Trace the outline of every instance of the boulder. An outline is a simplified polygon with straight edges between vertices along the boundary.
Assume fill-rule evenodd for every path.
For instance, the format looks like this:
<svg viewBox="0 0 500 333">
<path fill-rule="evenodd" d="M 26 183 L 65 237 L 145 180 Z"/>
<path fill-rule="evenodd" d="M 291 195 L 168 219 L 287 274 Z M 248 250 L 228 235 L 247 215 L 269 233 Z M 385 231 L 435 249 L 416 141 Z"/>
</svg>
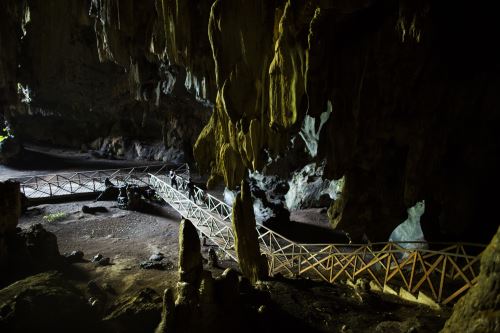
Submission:
<svg viewBox="0 0 500 333">
<path fill-rule="evenodd" d="M 0 291 L 0 332 L 86 332 L 95 331 L 97 321 L 85 299 L 75 288 L 67 283 L 57 272 L 46 272 L 26 278 L 8 286 Z"/>
<path fill-rule="evenodd" d="M 41 224 L 36 224 L 25 230 L 18 227 L 14 233 L 10 233 L 6 239 L 6 246 L 8 254 L 5 264 L 5 267 L 0 275 L 0 286 L 6 285 L 10 282 L 26 277 L 28 275 L 38 273 L 46 270 L 60 267 L 64 262 L 63 258 L 59 253 L 56 236 L 52 233 L 44 229 Z"/>
<path fill-rule="evenodd" d="M 73 251 L 70 253 L 66 253 L 64 256 L 66 260 L 66 262 L 71 264 L 73 263 L 84 262 L 84 254 L 82 251 L 78 250 L 77 251 Z"/>
</svg>

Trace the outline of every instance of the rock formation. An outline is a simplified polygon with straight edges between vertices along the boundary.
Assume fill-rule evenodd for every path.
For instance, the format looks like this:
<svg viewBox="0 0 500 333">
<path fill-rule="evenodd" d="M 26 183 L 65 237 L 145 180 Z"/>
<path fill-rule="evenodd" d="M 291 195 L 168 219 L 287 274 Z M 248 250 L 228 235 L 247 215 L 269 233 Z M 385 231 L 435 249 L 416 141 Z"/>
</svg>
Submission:
<svg viewBox="0 0 500 333">
<path fill-rule="evenodd" d="M 200 251 L 200 243 L 197 231 L 196 229 L 189 220 L 183 219 L 179 229 L 179 281 L 192 284 L 197 288 L 199 287 L 201 281 L 203 268 L 202 259 Z"/>
<path fill-rule="evenodd" d="M 241 183 L 241 192 L 237 195 L 233 206 L 232 217 L 232 225 L 235 242 L 235 247 L 238 259 L 238 263 L 243 275 L 253 283 L 263 279 L 267 276 L 267 262 L 265 257 L 261 256 L 252 202 L 250 190 L 248 183 L 244 179 Z"/>
<path fill-rule="evenodd" d="M 110 310 L 108 315 L 102 319 L 106 331 L 115 332 L 140 332 L 138 331 L 150 332 L 154 331 L 160 319 L 161 298 L 153 289 L 147 288 L 140 291 L 137 296 L 129 297 L 125 297 L 117 301 Z"/>
<path fill-rule="evenodd" d="M 94 331 L 97 321 L 84 297 L 76 288 L 72 286 L 59 274 L 52 272 L 48 272 L 28 277 L 0 290 L 0 331 L 5 332 L 31 332 L 35 331 L 52 332 L 87 332 Z"/>
<path fill-rule="evenodd" d="M 163 300 L 162 320 L 156 329 L 156 333 L 169 332 L 212 332 L 249 331 L 245 324 L 240 296 L 240 284 L 244 284 L 245 279 L 240 279 L 237 273 L 231 269 L 226 269 L 221 277 L 214 279 L 209 271 L 204 271 L 201 261 L 200 242 L 195 228 L 189 220 L 182 219 L 181 224 L 181 229 L 179 233 L 179 280 L 176 290 L 176 298 L 174 302 L 174 292 L 170 289 L 165 290 Z"/>
<path fill-rule="evenodd" d="M 484 250 L 481 259 L 480 273 L 477 280 L 477 284 L 470 289 L 454 306 L 453 313 L 446 323 L 442 333 L 462 332 L 475 333 L 491 333 L 500 331 L 500 227 L 488 247 Z"/>
<path fill-rule="evenodd" d="M 17 227 L 19 218 L 21 211 L 21 199 L 19 183 L 7 181 L 8 182 L 0 182 L 0 227 L 0 288 L 8 283 L 32 274 L 57 267 L 63 263 L 62 258 L 59 253 L 56 236 L 52 233 L 47 231 L 39 224 L 34 225 L 24 230 Z"/>
<path fill-rule="evenodd" d="M 11 182 L 0 182 L 0 193 L 2 194 L 0 197 L 0 269 L 5 269 L 5 265 L 7 264 L 9 256 L 8 249 L 8 239 L 12 237 L 16 232 L 16 228 L 18 223 L 18 219 L 21 213 L 20 190 L 19 183 Z"/>
</svg>

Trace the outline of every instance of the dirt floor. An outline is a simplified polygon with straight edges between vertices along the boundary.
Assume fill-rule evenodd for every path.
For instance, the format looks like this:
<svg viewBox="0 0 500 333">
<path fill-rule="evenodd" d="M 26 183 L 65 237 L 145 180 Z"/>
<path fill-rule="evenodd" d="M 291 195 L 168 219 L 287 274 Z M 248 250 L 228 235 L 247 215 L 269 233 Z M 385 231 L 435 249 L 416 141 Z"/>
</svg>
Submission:
<svg viewBox="0 0 500 333">
<path fill-rule="evenodd" d="M 75 279 L 84 282 L 94 279 L 98 284 L 107 283 L 120 295 L 133 294 L 146 287 L 154 289 L 161 295 L 166 287 L 174 287 L 177 281 L 178 243 L 178 231 L 180 220 L 178 213 L 169 206 L 162 207 L 162 216 L 154 216 L 132 211 L 122 210 L 116 207 L 116 202 L 108 201 L 102 202 L 83 201 L 77 202 L 43 205 L 32 207 L 21 217 L 18 225 L 22 228 L 28 228 L 31 224 L 42 223 L 43 227 L 57 236 L 60 254 L 79 250 L 84 252 L 84 258 L 89 262 L 73 264 L 81 276 L 75 275 Z M 140 268 L 140 263 L 160 252 L 166 257 L 162 261 L 166 266 L 166 270 L 146 269 Z M 99 266 L 90 261 L 96 254 L 100 254 L 111 259 L 111 266 Z M 106 208 L 109 212 L 90 214 L 86 214 L 81 211 L 84 205 L 91 207 L 101 206 Z M 219 254 L 222 268 L 234 265 L 224 260 L 223 255 Z M 57 214 L 65 216 L 55 221 L 49 221 L 48 218 Z M 201 248 L 205 257 L 208 257 L 208 245 Z M 214 269 L 215 276 L 223 271 Z"/>
</svg>

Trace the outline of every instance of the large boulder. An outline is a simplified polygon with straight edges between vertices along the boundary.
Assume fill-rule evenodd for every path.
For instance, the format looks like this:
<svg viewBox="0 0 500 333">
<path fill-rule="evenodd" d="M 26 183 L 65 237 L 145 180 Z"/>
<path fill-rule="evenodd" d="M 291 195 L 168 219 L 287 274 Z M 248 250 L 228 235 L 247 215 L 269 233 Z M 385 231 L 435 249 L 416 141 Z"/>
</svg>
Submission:
<svg viewBox="0 0 500 333">
<path fill-rule="evenodd" d="M 453 313 L 446 323 L 442 333 L 464 332 L 473 333 L 487 333 L 500 332 L 500 227 L 488 247 L 484 250 L 481 260 L 480 272 L 477 283 L 470 291 L 455 304 Z"/>
<path fill-rule="evenodd" d="M 6 239 L 6 246 L 8 254 L 4 267 L 0 276 L 0 286 L 24 277 L 28 275 L 38 273 L 50 269 L 56 269 L 65 263 L 59 252 L 56 235 L 44 229 L 41 224 L 36 224 L 27 229 L 23 229 L 17 228 L 14 233 L 10 233 Z"/>
<path fill-rule="evenodd" d="M 234 233 L 236 251 L 240 268 L 244 276 L 248 278 L 253 283 L 266 278 L 267 274 L 267 265 L 265 257 L 261 256 L 256 228 L 256 225 L 250 189 L 247 182 L 244 179 L 241 184 L 241 191 L 237 196 L 233 206 L 232 221 L 232 225 Z"/>
<path fill-rule="evenodd" d="M 0 290 L 0 332 L 88 332 L 95 331 L 97 321 L 85 299 L 77 290 L 66 282 L 57 272 L 47 272 L 26 278 Z"/>
</svg>

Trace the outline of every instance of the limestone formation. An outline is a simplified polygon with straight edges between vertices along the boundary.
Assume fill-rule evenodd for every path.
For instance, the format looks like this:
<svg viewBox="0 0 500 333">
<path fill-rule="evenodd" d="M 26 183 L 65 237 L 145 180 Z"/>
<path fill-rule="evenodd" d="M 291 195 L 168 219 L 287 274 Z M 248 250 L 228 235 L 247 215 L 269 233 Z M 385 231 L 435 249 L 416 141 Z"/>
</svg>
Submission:
<svg viewBox="0 0 500 333">
<path fill-rule="evenodd" d="M 348 231 L 356 241 L 365 234 L 373 241 L 386 241 L 392 231 L 405 217 L 407 208 L 424 199 L 428 208 L 421 222 L 428 240 L 465 239 L 485 242 L 495 232 L 495 224 L 487 217 L 494 215 L 495 202 L 483 196 L 494 182 L 496 188 L 500 180 L 495 170 L 499 165 L 495 137 L 498 121 L 498 99 L 493 93 L 498 85 L 498 68 L 494 60 L 498 54 L 487 41 L 499 31 L 489 25 L 491 8 L 477 7 L 472 11 L 461 2 L 452 5 L 457 15 L 448 15 L 449 7 L 441 3 L 428 2 L 411 5 L 409 1 L 397 1 L 391 9 L 381 1 L 341 2 L 335 1 L 218 1 L 212 7 L 209 32 L 215 63 L 218 92 L 213 115 L 195 145 L 195 156 L 202 170 L 212 171 L 211 180 L 223 179 L 230 188 L 236 187 L 244 176 L 243 167 L 260 170 L 269 160 L 281 159 L 290 152 L 290 141 L 297 137 L 306 116 L 321 124 L 321 114 L 330 107 L 331 113 L 318 135 L 318 125 L 313 131 L 318 137 L 316 158 L 326 158 L 325 178 L 331 179 L 346 178 L 343 196 L 332 205 L 329 215 L 333 226 Z M 462 26 L 460 32 L 450 32 L 455 24 Z M 458 24 L 465 18 L 475 23 L 467 25 Z M 305 151 L 299 151 L 291 160 L 301 158 Z M 480 227 L 469 221 L 481 221 Z M 458 45 L 471 45 L 464 50 Z"/>
<path fill-rule="evenodd" d="M 0 332 L 32 332 L 36 331 L 51 332 L 88 332 L 96 329 L 97 319 L 93 314 L 90 307 L 81 293 L 67 282 L 61 275 L 53 272 L 48 272 L 28 277 L 0 290 Z"/>
<path fill-rule="evenodd" d="M 161 297 L 153 290 L 149 288 L 145 288 L 138 293 L 137 295 L 124 297 L 116 302 L 111 308 L 108 315 L 103 318 L 103 324 L 107 331 L 116 332 L 140 332 L 138 331 L 152 332 L 158 324 L 160 320 Z"/>
<path fill-rule="evenodd" d="M 447 321 L 442 333 L 464 332 L 473 333 L 492 333 L 500 331 L 500 227 L 488 247 L 484 250 L 481 260 L 480 273 L 476 284 L 455 304 L 452 315 Z"/>
<path fill-rule="evenodd" d="M 246 329 L 241 319 L 242 313 L 239 289 L 239 278 L 238 273 L 229 268 L 225 270 L 221 277 L 214 279 L 209 271 L 204 271 L 201 263 L 200 242 L 196 230 L 189 220 L 183 219 L 179 233 L 179 281 L 176 288 L 176 298 L 174 303 L 174 292 L 170 289 L 165 290 L 163 300 L 163 307 L 160 324 L 157 326 L 156 333 L 180 332 L 228 332 L 236 330 Z"/>
<path fill-rule="evenodd" d="M 56 235 L 46 230 L 40 224 L 36 224 L 26 229 L 17 228 L 14 233 L 8 233 L 6 239 L 6 254 L 4 265 L 2 268 L 2 274 L 0 274 L 0 287 L 4 285 L 32 274 L 45 271 L 49 269 L 56 269 L 65 263 L 64 258 L 59 253 Z"/>
<path fill-rule="evenodd" d="M 233 205 L 232 220 L 232 224 L 235 241 L 235 245 L 239 266 L 244 276 L 248 278 L 253 283 L 266 278 L 267 274 L 267 263 L 265 257 L 261 256 L 256 228 L 255 217 L 253 211 L 252 199 L 248 183 L 244 179 L 241 183 L 241 191 L 237 196 Z"/>
<path fill-rule="evenodd" d="M 175 328 L 174 317 L 175 310 L 175 306 L 174 297 L 172 289 L 168 288 L 164 290 L 163 301 L 163 305 L 161 321 L 156 329 L 155 333 L 164 333 L 173 332 Z"/>
<path fill-rule="evenodd" d="M 0 182 L 0 260 L 0 269 L 3 269 L 8 259 L 8 238 L 12 238 L 15 233 L 21 211 L 21 200 L 19 183 L 11 182 Z"/>
<path fill-rule="evenodd" d="M 202 257 L 200 251 L 200 241 L 196 229 L 188 219 L 182 219 L 179 230 L 179 281 L 191 284 L 197 288 L 200 284 L 203 270 Z"/>
</svg>

